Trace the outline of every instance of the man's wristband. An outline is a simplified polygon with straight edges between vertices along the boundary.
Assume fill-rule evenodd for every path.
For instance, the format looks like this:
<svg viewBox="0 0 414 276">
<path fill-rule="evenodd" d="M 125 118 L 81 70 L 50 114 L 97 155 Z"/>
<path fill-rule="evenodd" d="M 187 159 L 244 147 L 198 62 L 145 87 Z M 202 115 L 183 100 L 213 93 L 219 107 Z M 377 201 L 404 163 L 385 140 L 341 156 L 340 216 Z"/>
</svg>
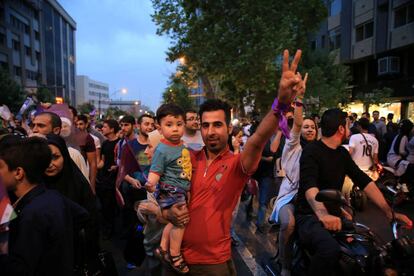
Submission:
<svg viewBox="0 0 414 276">
<path fill-rule="evenodd" d="M 290 131 L 288 126 L 286 117 L 284 116 L 287 111 L 289 110 L 290 104 L 286 104 L 279 102 L 280 101 L 276 98 L 273 103 L 272 106 L 272 110 L 275 116 L 277 116 L 279 120 L 279 127 L 286 138 L 289 138 L 290 137 L 289 133 Z"/>
</svg>

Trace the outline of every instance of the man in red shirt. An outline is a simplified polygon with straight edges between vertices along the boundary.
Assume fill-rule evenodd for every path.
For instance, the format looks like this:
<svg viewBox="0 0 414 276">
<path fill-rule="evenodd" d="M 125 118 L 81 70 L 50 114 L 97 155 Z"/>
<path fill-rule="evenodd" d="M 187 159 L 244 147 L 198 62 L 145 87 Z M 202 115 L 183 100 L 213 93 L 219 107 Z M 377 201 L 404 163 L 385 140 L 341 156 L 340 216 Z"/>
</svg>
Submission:
<svg viewBox="0 0 414 276">
<path fill-rule="evenodd" d="M 299 86 L 303 84 L 301 77 L 295 73 L 302 52 L 298 50 L 290 67 L 289 64 L 289 53 L 285 49 L 283 61 L 283 71 L 279 86 L 278 97 L 272 109 L 264 118 L 254 134 L 249 138 L 242 153 L 234 156 L 227 146 L 228 136 L 232 130 L 230 122 L 230 105 L 219 100 L 209 100 L 200 106 L 201 132 L 205 145 L 204 149 L 193 153 L 192 157 L 193 175 L 191 183 L 191 199 L 188 206 L 188 210 L 182 206 L 173 206 L 169 209 L 164 211 L 169 220 L 177 225 L 187 224 L 182 246 L 184 257 L 190 268 L 190 275 L 236 275 L 235 267 L 231 259 L 231 243 L 230 228 L 233 211 L 241 194 L 243 187 L 250 175 L 254 174 L 260 160 L 263 148 L 274 132 L 278 125 L 282 112 L 278 109 L 283 109 L 289 106 L 294 97 Z"/>
</svg>

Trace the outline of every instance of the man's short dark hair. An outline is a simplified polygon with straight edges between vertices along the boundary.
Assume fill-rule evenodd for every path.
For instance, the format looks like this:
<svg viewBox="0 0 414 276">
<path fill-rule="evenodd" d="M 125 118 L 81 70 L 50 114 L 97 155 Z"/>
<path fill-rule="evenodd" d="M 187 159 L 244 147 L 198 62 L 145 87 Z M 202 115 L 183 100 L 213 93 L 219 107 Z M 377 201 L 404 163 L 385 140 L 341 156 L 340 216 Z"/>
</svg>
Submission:
<svg viewBox="0 0 414 276">
<path fill-rule="evenodd" d="M 104 121 L 104 124 L 107 124 L 110 129 L 114 129 L 114 133 L 118 133 L 120 129 L 120 127 L 117 121 L 113 119 L 109 119 Z"/>
<path fill-rule="evenodd" d="M 363 111 L 362 116 L 365 115 L 368 117 L 370 117 L 370 113 L 368 112 L 364 112 Z"/>
<path fill-rule="evenodd" d="M 37 137 L 32 137 L 14 141 L 14 142 L 9 144 L 8 147 L 1 147 L 0 157 L 8 166 L 8 170 L 13 170 L 19 167 L 23 168 L 28 181 L 33 184 L 37 184 L 42 182 L 42 178 L 51 161 L 51 152 L 47 142 L 45 139 Z"/>
<path fill-rule="evenodd" d="M 86 115 L 82 114 L 77 116 L 78 121 L 82 121 L 86 124 L 88 124 L 88 117 Z"/>
<path fill-rule="evenodd" d="M 346 122 L 347 114 L 341 110 L 337 108 L 333 109 L 330 109 L 324 112 L 321 119 L 321 123 L 320 123 L 322 131 L 322 135 L 325 137 L 330 137 L 334 135 L 337 131 L 340 125 L 341 126 L 346 127 Z"/>
<path fill-rule="evenodd" d="M 155 120 L 153 116 L 149 114 L 143 114 L 139 116 L 138 119 L 138 124 L 141 124 L 143 120 L 143 118 L 147 117 L 148 118 L 153 119 Z"/>
<path fill-rule="evenodd" d="M 206 101 L 200 106 L 199 115 L 201 121 L 202 119 L 202 115 L 204 112 L 217 111 L 221 110 L 224 111 L 225 115 L 225 121 L 227 125 L 230 125 L 231 115 L 231 108 L 229 104 L 223 101 L 216 99 L 210 99 Z"/>
<path fill-rule="evenodd" d="M 185 113 L 183 109 L 177 105 L 175 104 L 162 104 L 157 110 L 156 115 L 159 125 L 161 122 L 161 120 L 169 115 L 176 117 L 177 117 L 181 116 L 183 119 L 184 121 L 185 117 Z"/>
<path fill-rule="evenodd" d="M 366 118 L 360 118 L 358 122 L 359 122 L 359 126 L 364 130 L 368 130 L 370 123 L 368 119 Z"/>
<path fill-rule="evenodd" d="M 125 123 L 132 124 L 130 125 L 135 125 L 136 122 L 134 117 L 130 115 L 128 115 L 124 116 L 120 121 L 120 124 Z"/>
<path fill-rule="evenodd" d="M 44 115 L 48 115 L 51 121 L 52 129 L 56 128 L 57 127 L 62 128 L 62 122 L 59 116 L 56 114 L 52 112 L 44 111 L 37 115 L 37 116 Z"/>
<path fill-rule="evenodd" d="M 379 115 L 379 111 L 377 110 L 376 110 L 371 113 L 375 114 L 373 113 L 378 113 Z"/>
<path fill-rule="evenodd" d="M 311 118 L 315 119 L 316 117 L 319 118 L 320 118 L 320 115 L 316 113 L 312 113 L 310 117 Z"/>
<path fill-rule="evenodd" d="M 76 117 L 78 116 L 78 112 L 76 108 L 70 105 L 68 107 L 72 112 L 73 116 Z"/>
<path fill-rule="evenodd" d="M 185 115 L 188 113 L 196 113 L 197 115 L 197 111 L 194 109 L 188 109 L 185 111 Z"/>
</svg>

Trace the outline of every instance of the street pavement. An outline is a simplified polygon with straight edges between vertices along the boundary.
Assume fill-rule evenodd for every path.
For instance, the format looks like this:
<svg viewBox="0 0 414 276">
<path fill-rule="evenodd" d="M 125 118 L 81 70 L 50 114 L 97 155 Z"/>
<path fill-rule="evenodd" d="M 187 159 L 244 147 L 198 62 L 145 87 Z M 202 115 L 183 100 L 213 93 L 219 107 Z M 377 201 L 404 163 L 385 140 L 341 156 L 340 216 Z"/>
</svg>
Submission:
<svg viewBox="0 0 414 276">
<path fill-rule="evenodd" d="M 276 254 L 276 238 L 277 234 L 276 230 L 269 225 L 261 232 L 255 227 L 255 216 L 249 219 L 246 216 L 246 202 L 242 202 L 235 222 L 235 229 L 240 245 L 232 248 L 233 259 L 237 270 L 237 275 L 245 276 L 256 275 L 260 276 L 265 275 L 277 275 L 275 264 L 271 259 Z M 363 212 L 358 212 L 356 216 L 356 220 L 370 227 L 372 231 L 380 237 L 385 242 L 392 240 L 392 234 L 390 226 L 382 212 L 375 207 L 369 200 L 367 206 Z M 125 241 L 120 239 L 118 234 L 110 241 L 103 241 L 103 247 L 113 253 L 118 270 L 120 276 L 141 275 L 144 273 L 138 269 L 130 270 L 126 269 L 126 264 L 122 256 L 122 251 L 125 245 Z M 399 208 L 397 211 L 401 211 L 406 214 L 412 219 L 414 219 L 414 204 L 409 203 Z M 414 232 L 412 230 L 403 232 L 414 239 Z"/>
</svg>

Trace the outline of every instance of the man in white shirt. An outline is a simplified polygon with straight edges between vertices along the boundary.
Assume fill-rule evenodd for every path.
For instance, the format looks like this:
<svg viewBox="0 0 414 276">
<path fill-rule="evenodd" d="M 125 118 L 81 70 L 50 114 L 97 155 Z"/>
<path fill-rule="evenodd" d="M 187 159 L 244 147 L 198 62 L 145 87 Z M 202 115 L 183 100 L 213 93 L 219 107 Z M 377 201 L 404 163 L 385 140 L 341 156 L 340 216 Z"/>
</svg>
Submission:
<svg viewBox="0 0 414 276">
<path fill-rule="evenodd" d="M 359 121 L 361 133 L 350 136 L 349 147 L 349 151 L 352 158 L 361 170 L 369 174 L 370 168 L 374 165 L 378 164 L 378 148 L 379 144 L 377 139 L 372 135 L 368 135 L 369 120 L 366 118 L 361 118 Z"/>
<path fill-rule="evenodd" d="M 186 147 L 196 151 L 200 150 L 204 147 L 204 143 L 199 129 L 200 127 L 199 122 L 199 118 L 197 112 L 193 110 L 187 110 L 185 116 L 185 132 L 182 138 Z"/>
</svg>

